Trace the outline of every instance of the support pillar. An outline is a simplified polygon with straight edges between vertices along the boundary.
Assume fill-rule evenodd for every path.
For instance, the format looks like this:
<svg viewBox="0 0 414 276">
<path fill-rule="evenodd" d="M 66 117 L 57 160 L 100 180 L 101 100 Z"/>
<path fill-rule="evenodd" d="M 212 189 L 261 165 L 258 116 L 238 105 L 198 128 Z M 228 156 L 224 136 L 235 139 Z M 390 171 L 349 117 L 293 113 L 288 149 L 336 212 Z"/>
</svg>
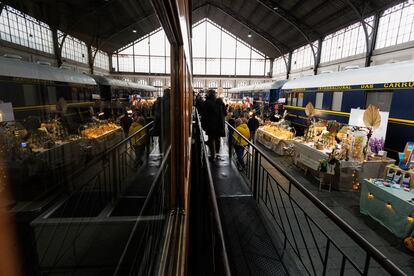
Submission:
<svg viewBox="0 0 414 276">
<path fill-rule="evenodd" d="M 318 39 L 318 47 L 316 53 L 316 55 L 314 61 L 314 66 L 313 70 L 315 76 L 316 75 L 318 74 L 318 70 L 320 63 L 321 59 L 322 43 L 322 38 Z"/>
<path fill-rule="evenodd" d="M 113 68 L 112 53 L 107 52 L 107 53 L 109 60 L 109 72 L 114 72 Z"/>
<path fill-rule="evenodd" d="M 270 77 L 273 77 L 273 73 L 274 63 L 275 59 L 273 58 L 271 59 L 270 60 L 270 64 L 269 71 Z"/>
<path fill-rule="evenodd" d="M 94 75 L 94 63 L 95 55 L 97 51 L 97 49 L 94 54 L 92 48 L 92 47 L 93 46 L 89 45 L 87 46 L 88 56 L 88 64 L 90 72 L 90 74 Z"/>
<path fill-rule="evenodd" d="M 57 62 L 57 67 L 59 68 L 61 67 L 63 63 L 62 56 L 62 50 L 64 42 L 66 38 L 67 34 L 64 34 L 62 38 L 62 40 L 59 44 L 58 31 L 56 28 L 52 28 L 52 37 L 53 45 L 55 56 L 55 58 Z"/>
<path fill-rule="evenodd" d="M 374 15 L 374 19 L 372 28 L 371 33 L 368 37 L 367 51 L 366 54 L 365 63 L 365 67 L 369 67 L 371 65 L 373 53 L 375 49 L 378 32 L 378 28 L 381 15 L 381 13 L 377 13 Z"/>
<path fill-rule="evenodd" d="M 288 59 L 287 63 L 286 60 L 285 60 L 287 72 L 286 73 L 286 78 L 288 81 L 290 74 L 291 70 L 292 56 L 293 52 L 291 50 L 288 55 Z"/>
<path fill-rule="evenodd" d="M 53 28 L 52 31 L 53 49 L 54 47 L 55 58 L 57 62 L 57 67 L 61 67 L 62 63 L 61 48 L 59 45 L 57 29 Z"/>
</svg>

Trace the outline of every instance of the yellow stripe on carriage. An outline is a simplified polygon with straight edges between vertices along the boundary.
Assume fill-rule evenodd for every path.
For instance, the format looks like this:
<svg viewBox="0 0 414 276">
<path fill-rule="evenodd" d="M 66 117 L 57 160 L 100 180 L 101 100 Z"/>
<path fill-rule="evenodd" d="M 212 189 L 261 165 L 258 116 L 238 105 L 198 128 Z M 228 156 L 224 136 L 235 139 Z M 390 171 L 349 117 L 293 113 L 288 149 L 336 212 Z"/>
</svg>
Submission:
<svg viewBox="0 0 414 276">
<path fill-rule="evenodd" d="M 410 120 L 397 118 L 389 118 L 388 120 L 390 123 L 397 124 L 412 126 L 414 126 L 414 120 Z M 350 116 L 350 113 L 346 112 L 342 112 L 334 111 L 329 110 L 315 109 L 316 112 L 320 112 L 324 113 L 337 115 L 340 116 Z M 303 107 L 292 106 L 286 105 L 285 107 L 289 109 L 304 110 L 306 109 Z M 303 119 L 308 119 L 304 117 L 303 117 Z M 302 116 L 298 116 L 296 117 L 300 117 Z"/>
<path fill-rule="evenodd" d="M 35 105 L 31 106 L 15 107 L 12 109 L 15 111 L 35 110 L 40 109 L 44 109 L 56 107 L 56 104 L 52 104 L 50 105 Z M 77 103 L 69 103 L 66 105 L 71 106 L 87 105 L 91 105 L 95 103 L 93 102 L 81 102 Z"/>
</svg>

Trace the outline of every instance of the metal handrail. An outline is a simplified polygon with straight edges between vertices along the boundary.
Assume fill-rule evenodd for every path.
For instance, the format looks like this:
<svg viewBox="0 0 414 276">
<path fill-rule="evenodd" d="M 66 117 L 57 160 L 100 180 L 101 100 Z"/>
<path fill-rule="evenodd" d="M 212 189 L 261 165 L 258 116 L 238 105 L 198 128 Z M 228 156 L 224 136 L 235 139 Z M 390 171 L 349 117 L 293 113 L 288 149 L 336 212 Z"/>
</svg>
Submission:
<svg viewBox="0 0 414 276">
<path fill-rule="evenodd" d="M 219 242 L 222 249 L 221 251 L 224 268 L 225 275 L 230 276 L 231 272 L 228 257 L 224 238 L 224 234 L 219 212 L 216 194 L 212 175 L 207 153 L 207 149 L 204 141 L 203 132 L 199 115 L 197 109 L 195 114 L 200 133 L 200 137 L 204 160 L 206 167 L 210 194 L 211 198 L 213 216 L 219 237 Z"/>
<path fill-rule="evenodd" d="M 346 222 L 337 215 L 319 199 L 307 189 L 290 174 L 273 160 L 266 154 L 235 128 L 226 122 L 227 126 L 239 135 L 244 138 L 247 143 L 255 150 L 282 175 L 288 180 L 309 200 L 314 204 L 343 231 L 364 250 L 388 272 L 393 275 L 407 275 L 397 266 L 387 257 L 376 248 L 357 232 Z"/>
<path fill-rule="evenodd" d="M 130 248 L 133 239 L 136 233 L 138 226 L 140 222 L 140 218 L 142 217 L 144 212 L 147 211 L 147 207 L 149 203 L 153 198 L 157 185 L 162 177 L 163 171 L 168 165 L 168 159 L 170 158 L 171 148 L 171 144 L 167 150 L 156 175 L 152 183 L 148 193 L 142 206 L 139 214 L 136 219 L 132 230 L 131 231 L 128 239 L 125 246 L 113 275 L 117 275 L 120 271 L 122 265 L 126 257 L 127 252 Z"/>
</svg>

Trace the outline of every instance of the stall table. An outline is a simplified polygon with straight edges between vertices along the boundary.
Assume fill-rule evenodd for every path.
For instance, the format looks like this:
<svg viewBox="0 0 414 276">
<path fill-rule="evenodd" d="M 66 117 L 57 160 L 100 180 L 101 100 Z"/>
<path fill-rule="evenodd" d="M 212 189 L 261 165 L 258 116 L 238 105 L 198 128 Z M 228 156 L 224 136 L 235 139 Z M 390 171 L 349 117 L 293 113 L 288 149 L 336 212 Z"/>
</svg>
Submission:
<svg viewBox="0 0 414 276">
<path fill-rule="evenodd" d="M 407 201 L 414 198 L 414 192 L 405 192 L 402 188 L 398 189 L 381 185 L 377 185 L 374 180 L 363 179 L 360 198 L 360 212 L 371 217 L 392 232 L 396 237 L 403 238 L 413 235 L 414 229 L 414 223 L 411 216 L 414 216 L 414 204 Z M 392 204 L 387 207 L 388 203 Z"/>
<path fill-rule="evenodd" d="M 360 182 L 365 178 L 375 178 L 382 177 L 386 166 L 395 162 L 395 159 L 386 158 L 375 160 L 370 160 L 362 162 L 341 160 L 335 170 L 335 179 L 333 189 L 346 191 L 352 189 L 352 181 L 353 179 L 352 174 L 356 171 L 358 172 Z M 315 172 L 319 171 L 320 162 L 325 159 L 327 159 L 331 151 L 327 150 L 319 150 L 306 143 L 300 142 L 302 141 L 293 140 L 294 148 L 295 149 L 294 160 L 295 166 L 300 164 L 306 168 L 307 170 L 310 169 Z"/>
<path fill-rule="evenodd" d="M 265 130 L 259 128 L 256 132 L 256 141 L 258 142 L 267 148 L 279 155 L 283 155 L 287 154 L 285 149 L 292 146 L 293 140 L 290 140 L 282 139 Z"/>
</svg>

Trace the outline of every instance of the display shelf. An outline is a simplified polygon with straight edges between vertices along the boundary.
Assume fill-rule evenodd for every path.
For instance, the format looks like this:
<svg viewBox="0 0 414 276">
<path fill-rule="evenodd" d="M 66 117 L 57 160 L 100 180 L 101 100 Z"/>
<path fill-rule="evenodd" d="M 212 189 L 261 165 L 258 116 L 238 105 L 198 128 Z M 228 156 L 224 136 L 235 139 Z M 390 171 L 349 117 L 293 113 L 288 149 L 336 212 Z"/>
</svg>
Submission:
<svg viewBox="0 0 414 276">
<path fill-rule="evenodd" d="M 413 169 L 409 170 L 404 170 L 397 166 L 393 164 L 390 164 L 386 166 L 384 172 L 384 179 L 388 178 L 387 177 L 387 175 L 390 170 L 394 170 L 395 172 L 399 172 L 403 175 L 409 174 L 410 176 L 410 187 L 413 188 L 414 188 L 414 171 Z M 403 178 L 402 176 L 399 183 L 400 184 L 402 184 Z"/>
</svg>

